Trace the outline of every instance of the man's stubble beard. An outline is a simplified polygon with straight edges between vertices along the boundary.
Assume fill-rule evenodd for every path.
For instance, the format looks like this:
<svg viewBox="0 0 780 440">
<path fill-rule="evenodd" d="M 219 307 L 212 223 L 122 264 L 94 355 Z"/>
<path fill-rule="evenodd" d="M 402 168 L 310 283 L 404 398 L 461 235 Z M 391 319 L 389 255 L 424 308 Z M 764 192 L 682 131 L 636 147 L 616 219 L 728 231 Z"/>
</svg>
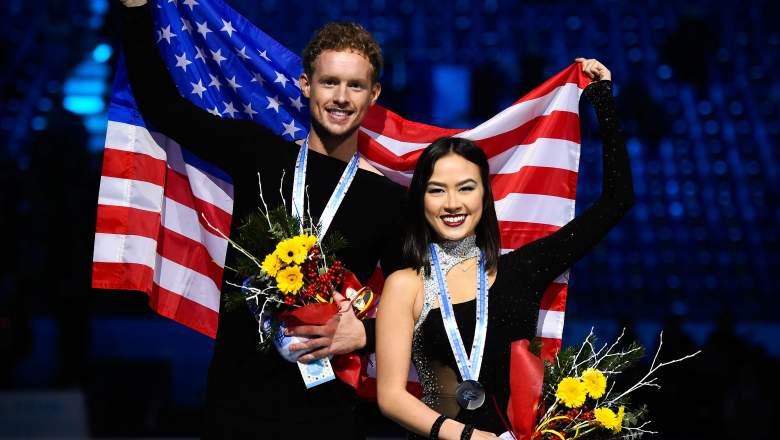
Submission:
<svg viewBox="0 0 780 440">
<path fill-rule="evenodd" d="M 360 128 L 360 124 L 358 124 L 345 133 L 338 135 L 334 134 L 321 124 L 317 119 L 312 117 L 311 122 L 312 129 L 316 132 L 323 145 L 323 148 L 330 153 L 330 148 L 342 145 L 342 143 L 348 139 Z"/>
</svg>

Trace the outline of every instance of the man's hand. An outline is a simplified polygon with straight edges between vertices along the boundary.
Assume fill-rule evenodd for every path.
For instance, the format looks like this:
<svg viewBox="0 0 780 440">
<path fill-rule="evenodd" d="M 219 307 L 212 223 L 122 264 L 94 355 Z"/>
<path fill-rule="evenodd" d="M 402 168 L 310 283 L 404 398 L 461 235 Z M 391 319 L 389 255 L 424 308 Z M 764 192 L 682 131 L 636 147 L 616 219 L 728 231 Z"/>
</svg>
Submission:
<svg viewBox="0 0 780 440">
<path fill-rule="evenodd" d="M 147 0 L 121 0 L 122 4 L 126 7 L 136 7 L 145 5 L 147 2 Z"/>
<path fill-rule="evenodd" d="M 289 335 L 310 337 L 310 341 L 293 344 L 289 347 L 291 352 L 302 350 L 308 353 L 299 357 L 298 361 L 306 363 L 332 355 L 350 353 L 366 346 L 366 337 L 364 325 L 355 315 L 351 304 L 344 296 L 337 292 L 333 296 L 340 309 L 326 324 L 321 326 L 307 325 L 290 328 L 287 333 Z"/>
<path fill-rule="evenodd" d="M 594 59 L 576 58 L 575 61 L 582 64 L 582 71 L 590 78 L 596 80 L 611 80 L 611 72 L 601 63 L 598 60 Z"/>
</svg>

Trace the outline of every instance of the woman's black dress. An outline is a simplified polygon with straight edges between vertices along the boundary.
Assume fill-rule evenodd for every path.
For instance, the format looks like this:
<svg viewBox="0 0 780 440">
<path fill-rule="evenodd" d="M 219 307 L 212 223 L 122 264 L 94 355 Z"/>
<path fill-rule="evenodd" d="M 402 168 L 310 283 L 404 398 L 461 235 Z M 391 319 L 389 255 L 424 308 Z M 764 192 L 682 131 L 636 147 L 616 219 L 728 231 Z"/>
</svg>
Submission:
<svg viewBox="0 0 780 440">
<path fill-rule="evenodd" d="M 521 339 L 533 340 L 536 331 L 541 299 L 547 286 L 598 243 L 621 219 L 633 204 L 633 189 L 628 155 L 616 115 L 610 81 L 599 81 L 587 86 L 583 93 L 595 107 L 603 140 L 603 185 L 601 197 L 583 213 L 554 233 L 501 256 L 495 281 L 489 290 L 489 316 L 482 368 L 479 380 L 487 390 L 487 400 L 478 410 L 461 410 L 455 400 L 455 387 L 462 381 L 443 324 L 440 311 L 436 308 L 430 312 L 414 334 L 413 357 L 424 391 L 423 400 L 434 409 L 461 422 L 474 425 L 478 429 L 499 434 L 506 430 L 492 400 L 494 396 L 498 406 L 505 412 L 509 396 L 509 367 L 511 342 Z M 467 354 L 472 344 L 475 324 L 476 300 L 453 305 L 454 313 Z"/>
</svg>

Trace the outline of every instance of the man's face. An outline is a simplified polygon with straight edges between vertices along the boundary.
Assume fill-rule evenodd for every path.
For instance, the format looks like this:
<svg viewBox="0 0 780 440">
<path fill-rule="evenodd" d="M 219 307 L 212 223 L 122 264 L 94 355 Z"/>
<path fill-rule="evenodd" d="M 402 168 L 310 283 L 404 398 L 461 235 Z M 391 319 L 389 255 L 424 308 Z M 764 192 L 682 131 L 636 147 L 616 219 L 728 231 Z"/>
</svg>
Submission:
<svg viewBox="0 0 780 440">
<path fill-rule="evenodd" d="M 315 60 L 312 78 L 308 78 L 305 73 L 300 76 L 303 94 L 309 99 L 313 125 L 324 130 L 318 130 L 319 136 L 349 137 L 359 126 L 371 105 L 375 103 L 381 91 L 379 83 L 372 83 L 372 67 L 367 58 L 353 51 L 337 51 L 329 50 L 321 53 Z"/>
</svg>

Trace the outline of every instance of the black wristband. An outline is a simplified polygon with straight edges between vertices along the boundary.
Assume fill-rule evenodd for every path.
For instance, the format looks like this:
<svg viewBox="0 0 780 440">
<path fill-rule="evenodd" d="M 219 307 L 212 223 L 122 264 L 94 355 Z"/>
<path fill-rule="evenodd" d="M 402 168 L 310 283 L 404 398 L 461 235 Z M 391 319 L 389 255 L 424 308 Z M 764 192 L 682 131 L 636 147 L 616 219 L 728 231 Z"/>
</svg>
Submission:
<svg viewBox="0 0 780 440">
<path fill-rule="evenodd" d="M 473 426 L 469 424 L 465 424 L 460 437 L 460 440 L 470 440 L 473 432 L 474 428 Z"/>
<path fill-rule="evenodd" d="M 429 439 L 434 440 L 438 440 L 439 432 L 441 427 L 447 418 L 446 416 L 442 415 L 440 415 L 435 421 L 432 425 L 429 436 Z"/>
</svg>

